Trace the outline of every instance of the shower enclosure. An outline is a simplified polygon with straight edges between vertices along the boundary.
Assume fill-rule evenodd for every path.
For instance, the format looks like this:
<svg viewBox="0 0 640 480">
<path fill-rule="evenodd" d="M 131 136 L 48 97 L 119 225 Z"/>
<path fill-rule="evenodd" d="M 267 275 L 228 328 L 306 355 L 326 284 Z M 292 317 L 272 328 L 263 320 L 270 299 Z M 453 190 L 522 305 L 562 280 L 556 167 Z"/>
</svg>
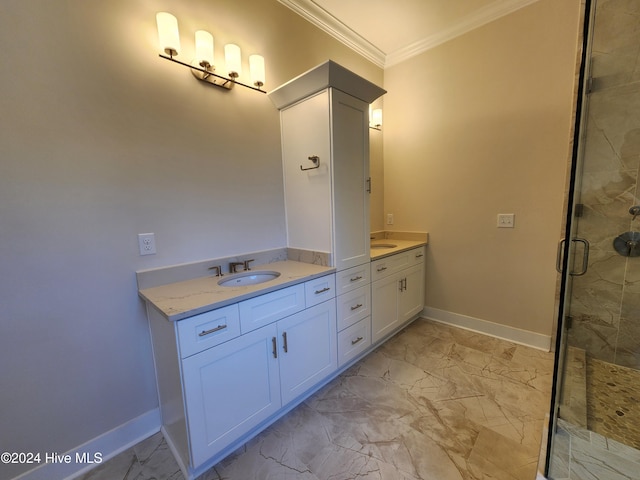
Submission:
<svg viewBox="0 0 640 480">
<path fill-rule="evenodd" d="M 585 7 L 586 24 L 581 83 L 578 105 L 574 160 L 570 193 L 567 232 L 559 253 L 558 267 L 563 273 L 561 315 L 556 346 L 557 368 L 545 474 L 550 480 L 603 479 L 640 479 L 640 232 L 640 195 L 637 182 L 640 168 L 640 0 L 587 0 Z"/>
</svg>

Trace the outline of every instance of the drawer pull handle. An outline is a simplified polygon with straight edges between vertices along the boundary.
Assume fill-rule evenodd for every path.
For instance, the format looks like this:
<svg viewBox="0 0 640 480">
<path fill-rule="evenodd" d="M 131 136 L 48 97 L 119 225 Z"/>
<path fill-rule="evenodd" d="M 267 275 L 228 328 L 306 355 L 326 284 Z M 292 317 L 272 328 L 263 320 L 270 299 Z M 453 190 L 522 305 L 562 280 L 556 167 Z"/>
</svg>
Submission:
<svg viewBox="0 0 640 480">
<path fill-rule="evenodd" d="M 418 254 L 414 257 L 416 258 L 420 258 L 424 256 L 424 254 Z"/>
<path fill-rule="evenodd" d="M 272 337 L 272 343 L 273 351 L 272 349 L 273 357 L 276 358 L 277 358 L 277 344 L 276 337 Z"/>
<path fill-rule="evenodd" d="M 359 280 L 363 278 L 362 276 L 357 276 L 353 278 L 350 278 L 350 281 L 353 282 Z"/>
<path fill-rule="evenodd" d="M 330 287 L 326 287 L 320 290 L 316 290 L 315 293 L 316 294 L 320 294 L 330 290 Z"/>
<path fill-rule="evenodd" d="M 380 266 L 382 267 L 378 267 L 377 270 L 379 272 L 386 270 L 388 268 L 385 266 Z"/>
<path fill-rule="evenodd" d="M 350 307 L 352 311 L 362 307 L 364 305 L 362 304 L 357 304 L 357 305 Z"/>
<path fill-rule="evenodd" d="M 286 332 L 283 332 L 282 336 L 283 338 L 283 349 L 286 354 L 288 351 L 287 334 Z"/>
<path fill-rule="evenodd" d="M 226 323 L 225 325 L 219 325 L 216 327 L 209 330 L 204 331 L 204 330 L 198 334 L 200 338 L 210 334 L 227 328 L 227 327 Z"/>
<path fill-rule="evenodd" d="M 363 337 L 359 336 L 361 337 L 357 337 L 357 339 L 351 341 L 351 344 L 354 345 L 358 343 L 363 340 Z"/>
</svg>

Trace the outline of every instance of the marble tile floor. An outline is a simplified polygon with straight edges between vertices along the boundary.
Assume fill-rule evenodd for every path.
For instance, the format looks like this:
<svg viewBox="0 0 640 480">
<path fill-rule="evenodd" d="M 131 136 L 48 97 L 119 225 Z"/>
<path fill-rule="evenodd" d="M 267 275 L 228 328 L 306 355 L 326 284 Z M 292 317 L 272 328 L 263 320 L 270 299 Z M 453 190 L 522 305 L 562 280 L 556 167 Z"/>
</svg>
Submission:
<svg viewBox="0 0 640 480">
<path fill-rule="evenodd" d="M 545 415 L 548 411 L 553 369 L 553 354 L 423 319 L 418 319 L 241 448 L 201 476 L 198 480 L 252 480 L 256 479 L 301 480 L 531 480 L 535 479 Z M 137 480 L 160 479 L 183 480 L 182 475 L 161 434 L 157 434 L 79 477 L 83 480 Z"/>
</svg>

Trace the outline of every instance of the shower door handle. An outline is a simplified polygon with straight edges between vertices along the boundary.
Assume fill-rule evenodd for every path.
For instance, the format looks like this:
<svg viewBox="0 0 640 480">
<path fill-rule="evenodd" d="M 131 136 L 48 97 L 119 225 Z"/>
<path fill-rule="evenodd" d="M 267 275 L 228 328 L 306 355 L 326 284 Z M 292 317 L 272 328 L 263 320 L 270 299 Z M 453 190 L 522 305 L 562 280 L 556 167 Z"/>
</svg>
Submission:
<svg viewBox="0 0 640 480">
<path fill-rule="evenodd" d="M 570 272 L 571 275 L 576 276 L 580 276 L 584 275 L 587 271 L 588 267 L 589 249 L 589 242 L 585 239 L 580 238 L 576 238 L 571 240 L 574 242 L 582 243 L 584 247 L 583 251 L 583 255 L 582 270 L 578 272 Z"/>
<path fill-rule="evenodd" d="M 581 270 L 577 272 L 573 271 L 569 272 L 570 275 L 575 276 L 581 276 L 586 273 L 588 268 L 589 248 L 590 247 L 589 243 L 586 239 L 580 238 L 575 238 L 570 241 L 578 243 L 582 243 L 584 247 L 583 250 L 582 266 Z M 562 268 L 562 255 L 564 251 L 565 239 L 563 239 L 558 243 L 556 262 L 556 269 L 559 273 L 563 273 Z"/>
</svg>

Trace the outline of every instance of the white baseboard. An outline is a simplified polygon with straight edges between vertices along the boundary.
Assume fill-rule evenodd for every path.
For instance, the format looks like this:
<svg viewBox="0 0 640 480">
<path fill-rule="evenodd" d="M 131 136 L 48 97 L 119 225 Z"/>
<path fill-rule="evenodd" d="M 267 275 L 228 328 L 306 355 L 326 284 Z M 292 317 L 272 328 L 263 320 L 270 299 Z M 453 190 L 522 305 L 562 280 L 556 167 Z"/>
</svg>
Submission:
<svg viewBox="0 0 640 480">
<path fill-rule="evenodd" d="M 14 480 L 33 480 L 72 479 L 86 472 L 152 435 L 160 431 L 161 421 L 159 408 L 156 408 L 85 443 L 73 449 L 59 455 L 59 457 L 69 455 L 70 463 L 60 462 L 62 461 L 45 463 L 44 453 L 41 454 L 41 465 L 14 478 Z"/>
<path fill-rule="evenodd" d="M 502 339 L 548 352 L 551 350 L 551 336 L 525 330 L 480 319 L 464 315 L 446 311 L 430 307 L 425 307 L 422 312 L 422 316 L 438 322 L 451 325 L 484 334 Z"/>
</svg>

